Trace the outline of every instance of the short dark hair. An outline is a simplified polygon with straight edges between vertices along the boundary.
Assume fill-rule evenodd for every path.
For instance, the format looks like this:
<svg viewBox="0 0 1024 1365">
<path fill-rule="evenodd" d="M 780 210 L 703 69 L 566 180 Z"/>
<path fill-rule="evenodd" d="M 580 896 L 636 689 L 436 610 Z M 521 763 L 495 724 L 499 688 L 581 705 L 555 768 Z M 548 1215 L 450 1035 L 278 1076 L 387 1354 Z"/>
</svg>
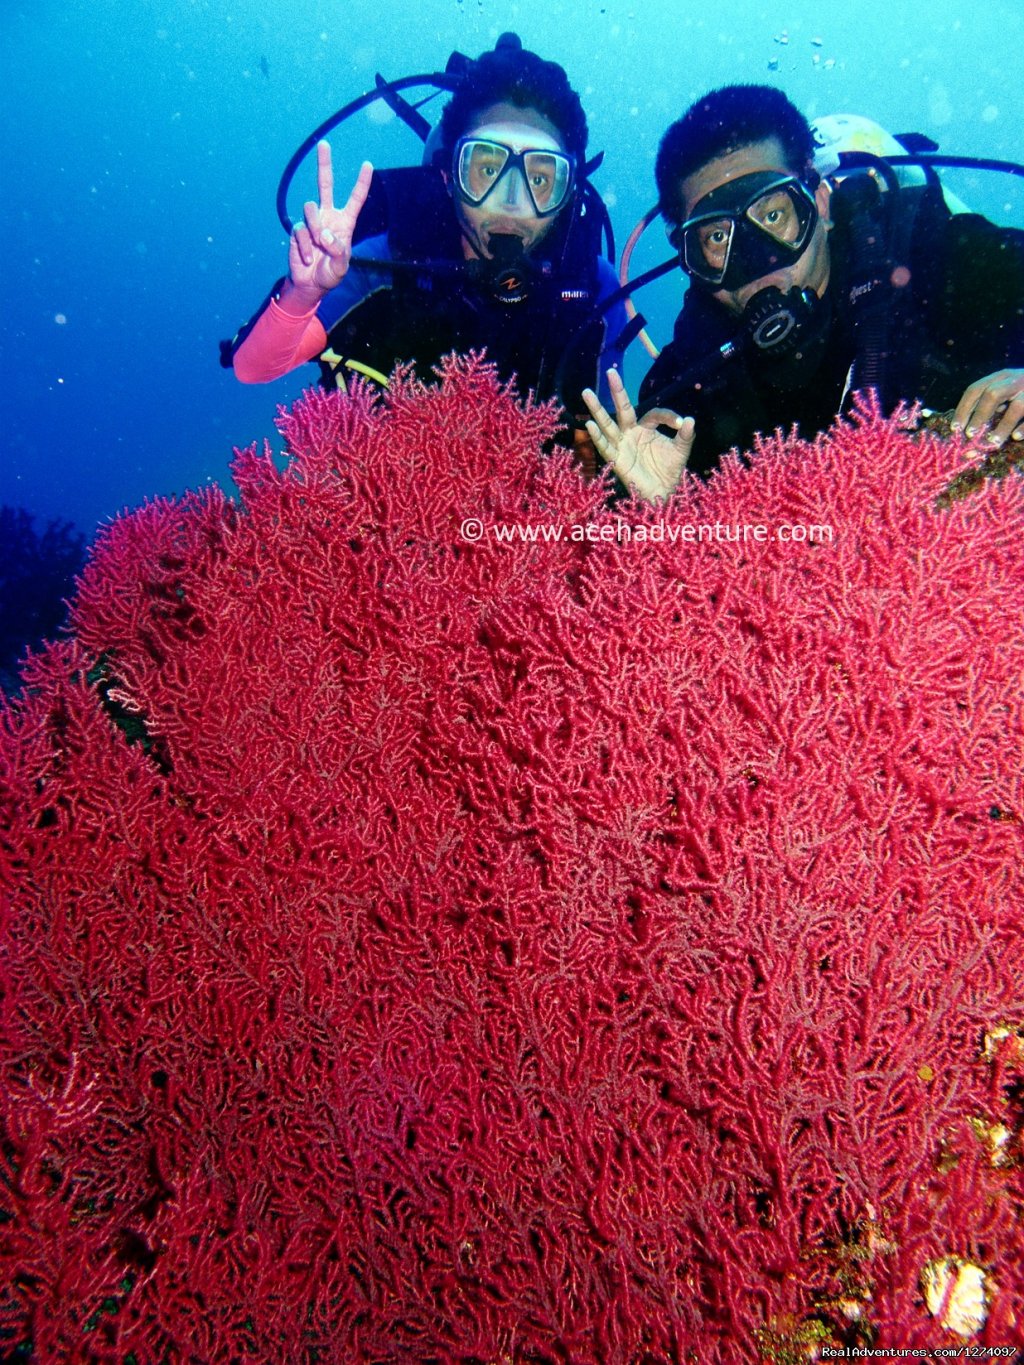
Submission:
<svg viewBox="0 0 1024 1365">
<path fill-rule="evenodd" d="M 812 166 L 816 147 L 808 120 L 777 87 L 747 84 L 727 86 L 710 92 L 694 103 L 664 134 L 659 147 L 655 170 L 661 213 L 671 221 L 680 221 L 685 210 L 680 201 L 681 182 L 716 158 L 746 146 L 775 137 L 781 144 L 787 169 L 800 176 Z"/>
<path fill-rule="evenodd" d="M 558 130 L 568 151 L 582 164 L 585 158 L 588 135 L 587 122 L 579 97 L 570 85 L 565 71 L 559 64 L 545 60 L 523 48 L 515 34 L 505 34 L 499 38 L 494 50 L 467 64 L 465 74 L 445 108 L 440 123 L 441 144 L 445 154 L 449 156 L 458 138 L 464 135 L 481 112 L 497 103 L 509 103 L 519 108 L 536 110 Z"/>
</svg>

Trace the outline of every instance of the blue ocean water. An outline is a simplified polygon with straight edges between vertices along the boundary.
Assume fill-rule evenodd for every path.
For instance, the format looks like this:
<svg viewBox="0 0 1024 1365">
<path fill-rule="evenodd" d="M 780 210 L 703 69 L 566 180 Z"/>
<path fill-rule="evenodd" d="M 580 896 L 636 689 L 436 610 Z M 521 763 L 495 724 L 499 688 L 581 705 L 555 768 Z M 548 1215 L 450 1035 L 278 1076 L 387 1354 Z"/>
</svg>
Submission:
<svg viewBox="0 0 1024 1365">
<path fill-rule="evenodd" d="M 273 207 L 280 171 L 305 134 L 336 108 L 372 85 L 375 71 L 389 77 L 442 69 L 453 48 L 474 56 L 512 27 L 532 49 L 563 64 L 583 96 L 591 126 L 591 150 L 606 152 L 596 182 L 610 207 L 619 245 L 654 199 L 653 166 L 659 135 L 698 94 L 738 80 L 777 83 L 811 116 L 839 112 L 869 115 L 893 131 L 917 130 L 934 137 L 945 151 L 1014 159 L 1023 156 L 1024 92 L 1018 74 L 1024 16 L 1012 3 L 815 4 L 746 2 L 694 7 L 677 0 L 525 0 L 509 5 L 487 0 L 384 1 L 264 0 L 9 0 L 0 21 L 0 114 L 5 135 L 2 226 L 6 284 L 0 327 L 3 409 L 0 502 L 21 505 L 43 518 L 66 517 L 86 531 L 144 498 L 226 479 L 231 448 L 274 433 L 272 415 L 316 378 L 313 366 L 264 388 L 245 388 L 218 364 L 218 339 L 233 335 L 285 268 L 286 241 Z M 354 174 L 364 155 L 383 167 L 419 161 L 417 140 L 379 105 L 348 123 L 333 139 L 338 181 Z M 955 181 L 962 198 L 999 221 L 1024 225 L 1024 181 L 969 175 Z M 669 338 L 683 282 L 676 273 L 637 297 L 657 341 Z M 636 252 L 636 269 L 665 256 L 664 232 L 654 226 Z M 637 383 L 649 360 L 636 344 L 626 376 Z M 316 184 L 309 168 L 295 206 Z"/>
</svg>

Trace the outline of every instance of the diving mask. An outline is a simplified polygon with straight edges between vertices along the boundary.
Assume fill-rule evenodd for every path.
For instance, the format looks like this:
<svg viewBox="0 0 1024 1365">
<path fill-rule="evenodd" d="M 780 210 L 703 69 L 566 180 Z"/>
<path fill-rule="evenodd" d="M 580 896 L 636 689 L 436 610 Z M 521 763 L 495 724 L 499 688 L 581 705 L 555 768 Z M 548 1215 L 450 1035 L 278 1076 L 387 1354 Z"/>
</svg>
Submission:
<svg viewBox="0 0 1024 1365">
<path fill-rule="evenodd" d="M 453 159 L 453 176 L 460 196 L 467 203 L 477 208 L 488 199 L 499 184 L 514 171 L 521 177 L 534 213 L 541 218 L 552 215 L 564 206 L 571 194 L 574 182 L 575 160 L 566 153 L 546 149 L 524 149 L 518 152 L 505 144 L 488 139 L 465 137 L 456 142 Z"/>
<path fill-rule="evenodd" d="M 699 201 L 690 217 L 669 234 L 669 240 L 679 253 L 682 268 L 694 279 L 713 288 L 733 291 L 795 263 L 808 247 L 819 217 L 812 187 L 799 177 L 772 170 L 745 175 L 721 185 Z"/>
</svg>

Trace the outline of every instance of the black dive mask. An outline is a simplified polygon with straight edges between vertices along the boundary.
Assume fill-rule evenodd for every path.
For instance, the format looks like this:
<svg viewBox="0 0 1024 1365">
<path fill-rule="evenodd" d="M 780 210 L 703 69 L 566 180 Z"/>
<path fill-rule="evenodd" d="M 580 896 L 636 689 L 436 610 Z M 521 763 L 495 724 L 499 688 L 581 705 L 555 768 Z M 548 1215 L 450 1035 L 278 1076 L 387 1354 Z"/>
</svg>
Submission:
<svg viewBox="0 0 1024 1365">
<path fill-rule="evenodd" d="M 819 218 L 813 191 L 814 187 L 795 176 L 770 170 L 743 176 L 717 187 L 697 203 L 691 216 L 669 234 L 669 240 L 679 253 L 682 268 L 696 281 L 717 290 L 735 291 L 757 280 L 794 264 L 806 251 Z"/>
</svg>

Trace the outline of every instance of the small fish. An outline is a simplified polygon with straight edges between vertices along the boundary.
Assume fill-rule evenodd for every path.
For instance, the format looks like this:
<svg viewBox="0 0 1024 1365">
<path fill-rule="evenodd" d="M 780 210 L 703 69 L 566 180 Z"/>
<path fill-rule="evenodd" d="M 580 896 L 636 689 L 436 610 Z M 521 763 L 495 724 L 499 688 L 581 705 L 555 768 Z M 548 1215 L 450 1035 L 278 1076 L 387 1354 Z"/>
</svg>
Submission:
<svg viewBox="0 0 1024 1365">
<path fill-rule="evenodd" d="M 819 53 L 815 52 L 812 56 L 812 64 L 816 66 L 820 64 L 821 59 Z"/>
<path fill-rule="evenodd" d="M 266 56 L 262 54 L 259 64 L 260 69 L 265 78 L 269 79 L 270 69 L 268 60 Z"/>
<path fill-rule="evenodd" d="M 819 48 L 823 46 L 823 39 L 815 37 L 811 39 L 812 46 Z"/>
<path fill-rule="evenodd" d="M 789 41 L 788 30 L 783 30 L 780 34 L 775 36 L 774 40 L 777 44 L 784 45 L 788 45 Z"/>
<path fill-rule="evenodd" d="M 831 70 L 835 67 L 836 63 L 836 58 L 827 58 L 823 64 L 824 69 Z"/>
<path fill-rule="evenodd" d="M 778 71 L 780 64 L 779 58 L 769 58 L 767 65 L 769 71 Z"/>
</svg>

